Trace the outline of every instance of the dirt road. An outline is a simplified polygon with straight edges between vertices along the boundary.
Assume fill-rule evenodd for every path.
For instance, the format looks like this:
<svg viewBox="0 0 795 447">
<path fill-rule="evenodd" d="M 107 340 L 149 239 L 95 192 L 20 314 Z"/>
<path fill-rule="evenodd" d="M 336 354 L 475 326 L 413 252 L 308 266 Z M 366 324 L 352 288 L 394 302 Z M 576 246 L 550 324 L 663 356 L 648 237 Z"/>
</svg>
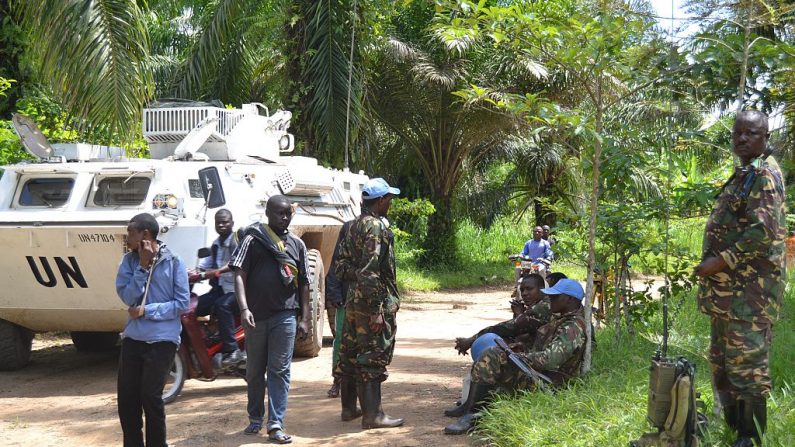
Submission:
<svg viewBox="0 0 795 447">
<path fill-rule="evenodd" d="M 330 383 L 331 348 L 326 348 L 314 359 L 297 359 L 293 366 L 286 429 L 294 438 L 294 446 L 464 446 L 477 444 L 472 438 L 443 436 L 442 428 L 452 420 L 442 415 L 442 410 L 453 403 L 460 392 L 462 375 L 470 358 L 458 356 L 452 347 L 454 337 L 468 335 L 483 327 L 509 317 L 508 292 L 501 288 L 412 295 L 405 298 L 398 319 L 397 345 L 389 379 L 383 387 L 385 412 L 407 419 L 402 428 L 361 431 L 359 420 L 344 423 L 339 420 L 339 402 L 325 396 Z M 0 446 L 43 446 L 74 447 L 121 445 L 121 434 L 116 413 L 115 380 L 118 352 L 99 354 L 76 353 L 68 338 L 36 337 L 31 364 L 19 372 L 0 372 Z M 166 408 L 171 446 L 245 446 L 267 444 L 267 436 L 244 436 L 241 431 L 247 423 L 245 385 L 244 380 L 222 377 L 213 382 L 187 381 L 179 398 Z"/>
</svg>

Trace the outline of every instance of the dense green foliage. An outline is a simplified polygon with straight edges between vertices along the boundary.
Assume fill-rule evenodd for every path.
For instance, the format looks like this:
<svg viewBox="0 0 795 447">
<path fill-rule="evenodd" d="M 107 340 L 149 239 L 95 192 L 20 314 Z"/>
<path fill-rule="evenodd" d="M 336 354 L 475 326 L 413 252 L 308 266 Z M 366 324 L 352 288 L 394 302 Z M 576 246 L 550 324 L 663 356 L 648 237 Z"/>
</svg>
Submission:
<svg viewBox="0 0 795 447">
<path fill-rule="evenodd" d="M 661 321 L 656 317 L 651 327 L 640 336 L 615 339 L 610 330 L 597 331 L 598 346 L 594 354 L 593 368 L 587 377 L 556 393 L 539 392 L 500 397 L 487 411 L 476 436 L 488 439 L 489 446 L 558 445 L 570 447 L 611 446 L 626 446 L 630 440 L 639 438 L 642 433 L 652 431 L 645 420 L 647 398 L 649 361 L 660 343 Z M 707 405 L 709 421 L 709 431 L 702 446 L 728 446 L 734 438 L 722 421 L 711 414 L 713 400 L 706 354 L 709 341 L 709 319 L 696 309 L 693 293 L 674 299 L 672 304 L 673 322 L 669 347 L 669 356 L 684 356 L 697 364 L 697 390 Z M 773 349 L 771 355 L 771 371 L 775 384 L 769 406 L 769 424 L 764 445 L 779 446 L 793 445 L 795 441 L 792 425 L 795 421 L 795 393 L 790 384 L 795 383 L 795 371 L 791 368 L 795 357 L 791 347 L 795 340 L 795 290 L 790 288 L 786 296 L 781 321 L 775 325 Z"/>
</svg>

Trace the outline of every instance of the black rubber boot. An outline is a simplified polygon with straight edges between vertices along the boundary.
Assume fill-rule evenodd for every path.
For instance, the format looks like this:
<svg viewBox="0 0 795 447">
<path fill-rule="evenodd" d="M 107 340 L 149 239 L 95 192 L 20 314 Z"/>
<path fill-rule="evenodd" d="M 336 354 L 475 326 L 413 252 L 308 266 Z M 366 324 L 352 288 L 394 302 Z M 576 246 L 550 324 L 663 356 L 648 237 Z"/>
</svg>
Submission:
<svg viewBox="0 0 795 447">
<path fill-rule="evenodd" d="M 444 433 L 451 435 L 459 435 L 467 433 L 474 427 L 477 417 L 477 412 L 488 402 L 489 394 L 492 388 L 489 384 L 472 382 L 467 399 L 461 406 L 465 412 L 455 422 L 445 427 Z"/>
<path fill-rule="evenodd" d="M 766 408 L 766 398 L 762 397 L 747 397 L 737 401 L 742 404 L 739 405 L 738 418 L 739 427 L 737 440 L 732 445 L 732 447 L 759 447 L 762 445 L 761 438 L 766 428 L 767 413 Z"/>
<path fill-rule="evenodd" d="M 352 377 L 342 377 L 339 384 L 340 390 L 340 396 L 342 409 L 341 416 L 341 421 L 350 421 L 362 416 L 362 411 L 358 408 L 357 403 L 358 399 L 357 386 Z"/>
<path fill-rule="evenodd" d="M 381 428 L 388 428 L 397 427 L 403 425 L 405 419 L 399 418 L 394 418 L 384 413 L 381 404 L 381 381 L 371 381 L 358 384 L 359 399 L 362 407 L 362 429 Z"/>
<path fill-rule="evenodd" d="M 453 417 L 457 418 L 464 415 L 467 411 L 466 407 L 462 404 L 461 404 L 454 407 L 452 407 L 444 411 L 444 415 L 448 417 Z"/>
<path fill-rule="evenodd" d="M 722 407 L 725 422 L 729 428 L 736 432 L 739 430 L 738 417 L 739 412 L 738 401 L 731 394 L 725 393 L 721 393 L 719 396 L 719 401 Z"/>
</svg>

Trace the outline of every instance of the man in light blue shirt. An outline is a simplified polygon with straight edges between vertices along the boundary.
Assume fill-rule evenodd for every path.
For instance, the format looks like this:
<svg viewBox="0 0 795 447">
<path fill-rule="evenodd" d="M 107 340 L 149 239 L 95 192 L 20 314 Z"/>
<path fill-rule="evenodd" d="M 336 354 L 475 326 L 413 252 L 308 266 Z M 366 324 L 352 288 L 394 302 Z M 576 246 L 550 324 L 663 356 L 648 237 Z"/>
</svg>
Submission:
<svg viewBox="0 0 795 447">
<path fill-rule="evenodd" d="M 551 261 L 552 257 L 552 253 L 550 245 L 548 241 L 542 239 L 543 230 L 541 226 L 535 226 L 533 233 L 533 239 L 527 241 L 521 253 L 521 256 L 536 261 L 542 260 Z"/>
<path fill-rule="evenodd" d="M 183 262 L 156 238 L 159 232 L 159 226 L 153 215 L 142 213 L 133 217 L 127 226 L 127 246 L 130 251 L 123 257 L 117 272 L 116 283 L 117 294 L 128 308 L 128 320 L 123 332 L 117 384 L 117 402 L 124 446 L 144 446 L 142 409 L 146 419 L 146 447 L 166 446 L 166 420 L 162 394 L 167 374 L 173 362 L 180 339 L 181 328 L 180 315 L 187 310 L 189 303 L 189 294 L 187 270 Z"/>
<path fill-rule="evenodd" d="M 243 360 L 242 354 L 238 347 L 235 337 L 235 317 L 237 309 L 234 286 L 234 273 L 228 265 L 237 246 L 235 238 L 232 233 L 234 222 L 231 212 L 226 209 L 222 209 L 215 213 L 215 229 L 219 236 L 213 243 L 211 247 L 212 256 L 201 259 L 198 267 L 201 272 L 201 279 L 210 278 L 211 290 L 207 293 L 199 296 L 195 314 L 201 316 L 208 315 L 214 312 L 218 321 L 219 334 L 223 343 L 221 351 L 223 355 L 222 362 L 224 366 L 237 364 Z"/>
</svg>

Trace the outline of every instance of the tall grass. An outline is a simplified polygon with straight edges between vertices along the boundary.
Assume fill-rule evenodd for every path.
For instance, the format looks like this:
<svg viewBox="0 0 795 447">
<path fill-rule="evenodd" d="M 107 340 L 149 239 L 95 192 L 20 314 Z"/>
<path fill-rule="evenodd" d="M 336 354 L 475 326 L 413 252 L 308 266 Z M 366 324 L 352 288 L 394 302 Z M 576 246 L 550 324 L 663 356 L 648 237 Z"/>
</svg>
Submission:
<svg viewBox="0 0 795 447">
<path fill-rule="evenodd" d="M 593 370 L 586 377 L 555 393 L 538 392 L 498 397 L 486 413 L 475 436 L 483 438 L 491 445 L 500 446 L 626 446 L 630 440 L 639 438 L 642 433 L 653 431 L 645 421 L 650 358 L 658 347 L 662 325 L 659 317 L 643 333 L 616 340 L 610 329 L 597 332 L 598 347 L 594 354 Z M 795 393 L 789 385 L 795 383 L 795 353 L 791 348 L 795 342 L 795 289 L 787 292 L 781 320 L 774 326 L 774 340 L 771 356 L 771 371 L 774 381 L 774 389 L 769 402 L 768 430 L 764 441 L 766 446 L 795 446 Z M 697 310 L 692 292 L 679 304 L 677 299 L 671 306 L 673 321 L 669 343 L 669 357 L 685 356 L 697 366 L 696 387 L 708 409 L 712 408 L 713 399 L 710 381 L 710 372 L 706 359 L 709 340 L 709 320 Z M 702 441 L 704 446 L 729 446 L 734 437 L 721 421 L 708 412 L 708 433 Z"/>
</svg>

